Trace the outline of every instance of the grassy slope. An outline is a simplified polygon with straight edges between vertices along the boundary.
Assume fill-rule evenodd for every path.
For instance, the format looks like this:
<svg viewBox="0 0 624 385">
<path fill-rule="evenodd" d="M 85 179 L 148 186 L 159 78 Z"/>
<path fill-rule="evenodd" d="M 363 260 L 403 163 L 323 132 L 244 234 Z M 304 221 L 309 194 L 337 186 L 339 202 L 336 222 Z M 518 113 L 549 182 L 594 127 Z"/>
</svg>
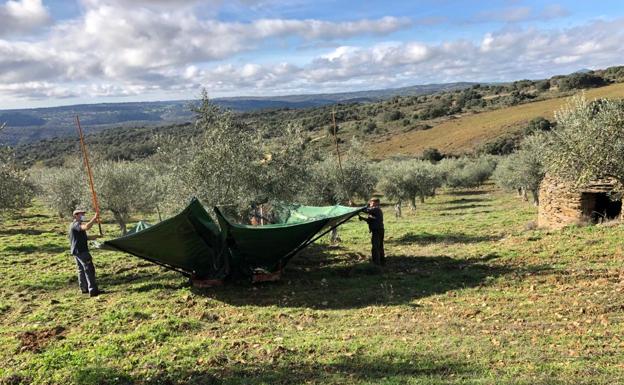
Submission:
<svg viewBox="0 0 624 385">
<path fill-rule="evenodd" d="M 533 118 L 540 116 L 550 119 L 555 111 L 563 105 L 568 98 L 557 98 L 548 100 L 530 103 L 477 114 L 464 116 L 456 119 L 447 120 L 426 131 L 414 131 L 394 135 L 381 142 L 374 145 L 373 152 L 375 157 L 380 158 L 396 154 L 419 154 L 427 147 L 437 148 L 444 153 L 460 153 L 470 151 L 476 147 L 505 133 L 519 129 Z M 601 97 L 620 98 L 624 97 L 624 82 L 604 87 L 585 91 L 587 98 L 591 99 Z"/>
<path fill-rule="evenodd" d="M 341 230 L 341 248 L 315 247 L 293 261 L 280 283 L 252 286 L 242 282 L 200 292 L 187 286 L 183 277 L 119 253 L 94 251 L 100 285 L 110 292 L 96 300 L 87 298 L 78 293 L 73 262 L 66 253 L 65 224 L 47 215 L 39 206 L 29 210 L 26 217 L 1 222 L 0 235 L 0 377 L 8 383 L 59 384 L 269 384 L 284 383 L 347 384 L 613 384 L 624 377 L 624 305 L 623 226 L 571 228 L 556 232 L 524 229 L 525 223 L 535 218 L 535 208 L 489 186 L 480 190 L 440 195 L 396 221 L 386 207 L 388 266 L 381 272 L 367 264 L 368 234 L 361 223 L 351 222 Z M 62 338 L 41 339 L 40 352 L 25 351 L 19 337 L 28 331 L 40 332 L 62 325 Z"/>
</svg>

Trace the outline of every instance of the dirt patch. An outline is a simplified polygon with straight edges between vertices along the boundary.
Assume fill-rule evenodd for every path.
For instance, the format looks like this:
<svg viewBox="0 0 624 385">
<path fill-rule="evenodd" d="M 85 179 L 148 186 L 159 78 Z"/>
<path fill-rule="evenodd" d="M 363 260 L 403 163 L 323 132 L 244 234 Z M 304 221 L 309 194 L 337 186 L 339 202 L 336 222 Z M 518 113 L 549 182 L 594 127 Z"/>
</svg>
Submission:
<svg viewBox="0 0 624 385">
<path fill-rule="evenodd" d="M 65 328 L 61 326 L 57 326 L 53 328 L 34 331 L 30 331 L 22 333 L 18 335 L 21 345 L 18 351 L 23 352 L 28 351 L 38 353 L 42 351 L 48 343 L 54 340 L 59 340 L 64 338 L 63 333 L 65 332 Z"/>
</svg>

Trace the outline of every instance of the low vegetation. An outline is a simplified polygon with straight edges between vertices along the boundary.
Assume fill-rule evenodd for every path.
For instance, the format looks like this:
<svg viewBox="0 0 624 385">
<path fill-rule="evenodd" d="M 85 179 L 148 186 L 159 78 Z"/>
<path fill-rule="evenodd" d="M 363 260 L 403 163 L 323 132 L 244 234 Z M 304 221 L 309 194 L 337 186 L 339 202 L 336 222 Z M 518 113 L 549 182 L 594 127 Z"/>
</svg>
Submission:
<svg viewBox="0 0 624 385">
<path fill-rule="evenodd" d="M 0 380 L 12 384 L 301 384 L 422 384 L 613 384 L 624 376 L 622 334 L 621 268 L 623 227 L 574 227 L 558 232 L 523 229 L 535 216 L 535 208 L 489 185 L 473 190 L 444 190 L 396 220 L 385 205 L 388 265 L 382 271 L 368 264 L 369 242 L 366 226 L 353 220 L 341 230 L 342 243 L 333 249 L 323 242 L 292 261 L 280 282 L 253 286 L 246 282 L 229 282 L 222 288 L 195 290 L 179 275 L 121 253 L 94 251 L 100 284 L 109 292 L 96 300 L 83 297 L 77 287 L 73 262 L 67 254 L 66 224 L 37 203 L 21 215 L 5 221 L 0 232 L 0 275 L 0 328 Z M 105 216 L 104 233 L 116 234 L 111 216 Z"/>
</svg>

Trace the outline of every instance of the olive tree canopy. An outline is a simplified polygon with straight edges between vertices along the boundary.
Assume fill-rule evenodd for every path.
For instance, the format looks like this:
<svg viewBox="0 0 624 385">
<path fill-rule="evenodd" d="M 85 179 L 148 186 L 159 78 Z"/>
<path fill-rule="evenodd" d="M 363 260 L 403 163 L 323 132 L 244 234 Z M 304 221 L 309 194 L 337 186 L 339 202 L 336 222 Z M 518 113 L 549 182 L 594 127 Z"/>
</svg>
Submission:
<svg viewBox="0 0 624 385">
<path fill-rule="evenodd" d="M 550 144 L 546 149 L 547 170 L 560 177 L 575 182 L 578 186 L 599 178 L 611 177 L 624 184 L 624 102 L 620 100 L 601 99 L 589 102 L 584 96 L 573 97 L 569 103 L 555 114 L 557 126 L 553 131 Z"/>
</svg>

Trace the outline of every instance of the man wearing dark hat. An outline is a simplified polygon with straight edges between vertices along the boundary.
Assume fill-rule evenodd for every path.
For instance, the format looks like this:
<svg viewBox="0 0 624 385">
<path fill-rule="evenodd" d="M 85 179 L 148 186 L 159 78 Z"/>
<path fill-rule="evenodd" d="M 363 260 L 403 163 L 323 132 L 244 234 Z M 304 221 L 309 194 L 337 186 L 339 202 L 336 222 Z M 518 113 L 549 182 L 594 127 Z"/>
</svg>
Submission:
<svg viewBox="0 0 624 385">
<path fill-rule="evenodd" d="M 385 265 L 385 256 L 383 246 L 384 232 L 383 213 L 380 207 L 380 199 L 374 197 L 369 200 L 367 209 L 365 209 L 366 217 L 359 216 L 359 219 L 367 222 L 371 236 L 371 240 L 372 248 L 371 252 L 372 256 L 372 263 L 379 265 Z"/>
<path fill-rule="evenodd" d="M 88 236 L 87 232 L 99 218 L 96 214 L 89 222 L 85 222 L 85 215 L 86 211 L 82 209 L 77 209 L 73 211 L 74 221 L 70 224 L 69 229 L 70 250 L 72 255 L 75 257 L 78 270 L 78 279 L 80 288 L 82 293 L 91 295 L 89 297 L 94 297 L 100 294 L 96 281 L 95 270 L 89 250 L 87 241 L 91 239 L 97 239 L 98 235 Z"/>
</svg>

